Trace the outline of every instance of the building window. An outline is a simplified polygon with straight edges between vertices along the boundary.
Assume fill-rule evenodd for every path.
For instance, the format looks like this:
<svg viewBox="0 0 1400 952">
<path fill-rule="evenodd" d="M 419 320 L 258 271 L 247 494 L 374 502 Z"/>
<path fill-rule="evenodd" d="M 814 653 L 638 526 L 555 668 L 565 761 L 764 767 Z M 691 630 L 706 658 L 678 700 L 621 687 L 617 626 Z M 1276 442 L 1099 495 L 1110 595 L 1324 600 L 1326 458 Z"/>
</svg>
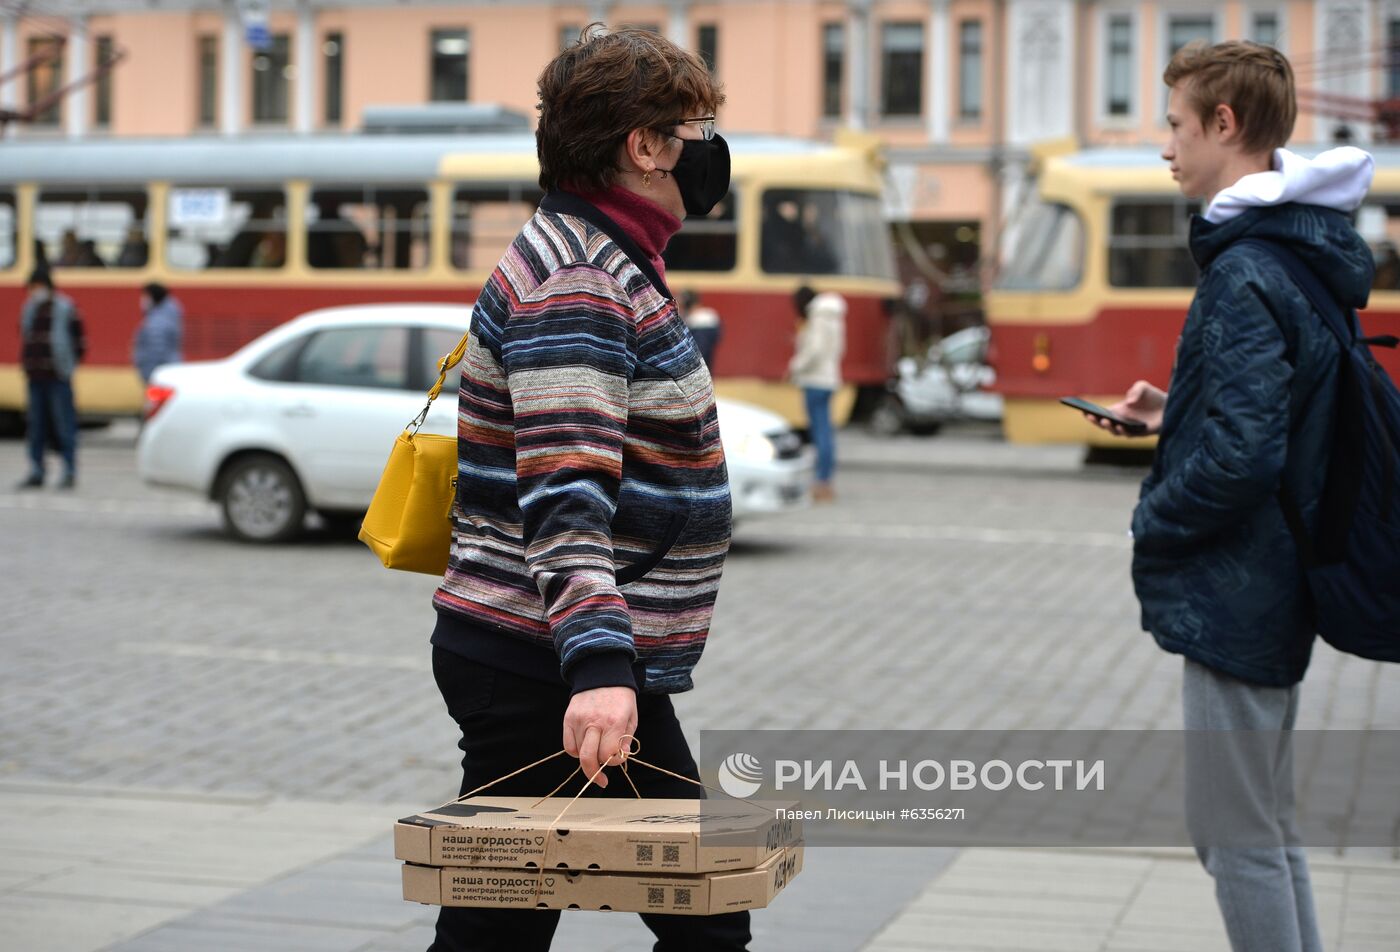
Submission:
<svg viewBox="0 0 1400 952">
<path fill-rule="evenodd" d="M 1251 38 L 1256 42 L 1264 45 L 1276 47 L 1279 40 L 1280 28 L 1279 15 L 1275 12 L 1255 12 L 1252 18 Z"/>
<path fill-rule="evenodd" d="M 882 24 L 882 114 L 886 116 L 916 116 L 922 113 L 922 94 L 924 26 L 918 22 L 901 22 Z"/>
<path fill-rule="evenodd" d="M 619 28 L 626 29 L 637 30 L 659 34 L 663 33 L 662 32 L 660 25 L 656 23 L 625 23 Z"/>
<path fill-rule="evenodd" d="M 198 125 L 202 127 L 212 127 L 217 120 L 219 37 L 212 35 L 205 35 L 198 38 Z"/>
<path fill-rule="evenodd" d="M 713 75 L 717 71 L 718 26 L 714 24 L 705 24 L 699 26 L 697 30 L 697 51 Z"/>
<path fill-rule="evenodd" d="M 1108 116 L 1128 116 L 1132 110 L 1132 90 L 1134 79 L 1133 56 L 1133 19 L 1126 15 L 1114 15 L 1107 20 L 1106 104 Z"/>
<path fill-rule="evenodd" d="M 974 121 L 981 119 L 983 107 L 983 25 L 981 20 L 968 20 L 961 23 L 959 29 L 959 115 L 962 120 Z"/>
<path fill-rule="evenodd" d="M 842 113 L 843 98 L 845 33 L 845 26 L 841 23 L 829 23 L 822 26 L 823 46 L 823 64 L 822 87 L 823 102 L 822 115 L 829 118 L 839 117 Z"/>
<path fill-rule="evenodd" d="M 290 80 L 294 74 L 290 59 L 290 36 L 284 33 L 272 35 L 268 49 L 254 53 L 252 62 L 253 74 L 253 122 L 257 124 L 286 124 L 289 116 Z"/>
<path fill-rule="evenodd" d="M 468 100 L 468 61 L 470 49 L 470 35 L 466 29 L 445 29 L 431 31 L 431 79 L 430 100 L 436 102 L 462 102 Z"/>
<path fill-rule="evenodd" d="M 30 69 L 27 76 L 27 106 L 32 109 L 61 87 L 64 64 L 62 43 L 55 37 L 31 37 L 28 41 L 28 59 L 32 60 L 37 57 L 45 58 Z M 60 101 L 56 101 L 32 117 L 32 124 L 36 126 L 57 126 L 60 121 Z"/>
<path fill-rule="evenodd" d="M 1208 43 L 1214 42 L 1214 19 L 1211 15 L 1192 14 L 1188 15 L 1174 15 L 1168 18 L 1166 57 L 1168 61 L 1183 47 L 1196 40 L 1203 40 Z"/>
<path fill-rule="evenodd" d="M 1388 94 L 1391 99 L 1400 96 L 1400 19 L 1391 19 L 1387 25 L 1387 76 Z"/>
<path fill-rule="evenodd" d="M 575 24 L 569 24 L 559 27 L 559 39 L 558 48 L 562 52 L 580 41 L 582 28 Z"/>
<path fill-rule="evenodd" d="M 96 128 L 107 128 L 111 126 L 112 106 L 112 71 L 100 72 L 115 59 L 115 50 L 113 38 L 109 35 L 102 35 L 95 38 L 94 49 L 94 70 L 98 72 L 98 77 L 95 81 L 93 123 Z"/>
<path fill-rule="evenodd" d="M 326 34 L 322 49 L 324 60 L 324 124 L 328 126 L 339 126 L 342 121 L 343 97 L 343 68 L 344 46 L 343 34 L 336 32 Z"/>
</svg>

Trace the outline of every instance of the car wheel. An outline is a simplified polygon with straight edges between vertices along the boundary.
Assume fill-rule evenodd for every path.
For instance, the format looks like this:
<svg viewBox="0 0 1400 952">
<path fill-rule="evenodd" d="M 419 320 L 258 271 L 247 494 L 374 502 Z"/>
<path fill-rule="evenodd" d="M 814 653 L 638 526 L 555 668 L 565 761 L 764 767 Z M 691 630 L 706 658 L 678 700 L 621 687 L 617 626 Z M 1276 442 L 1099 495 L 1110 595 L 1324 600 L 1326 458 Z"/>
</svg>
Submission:
<svg viewBox="0 0 1400 952">
<path fill-rule="evenodd" d="M 300 533 L 306 511 L 305 495 L 295 474 L 285 462 L 273 456 L 260 454 L 241 458 L 233 464 L 223 478 L 219 495 L 226 529 L 237 538 L 251 542 L 278 542 L 287 540 Z"/>
<path fill-rule="evenodd" d="M 902 406 L 897 398 L 889 396 L 878 405 L 872 413 L 870 419 L 870 426 L 873 432 L 882 436 L 896 436 L 904 430 L 905 424 Z"/>
</svg>

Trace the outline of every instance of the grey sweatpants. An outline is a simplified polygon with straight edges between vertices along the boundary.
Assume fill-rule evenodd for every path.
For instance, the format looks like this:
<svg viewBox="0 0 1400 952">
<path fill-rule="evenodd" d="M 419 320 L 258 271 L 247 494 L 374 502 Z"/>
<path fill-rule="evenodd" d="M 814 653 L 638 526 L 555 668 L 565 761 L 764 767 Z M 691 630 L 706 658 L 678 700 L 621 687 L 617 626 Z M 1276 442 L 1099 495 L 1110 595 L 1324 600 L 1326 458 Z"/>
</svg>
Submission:
<svg viewBox="0 0 1400 952">
<path fill-rule="evenodd" d="M 1321 952 L 1322 948 L 1306 858 L 1295 824 L 1292 732 L 1298 705 L 1299 687 L 1277 688 L 1254 685 L 1187 659 L 1184 672 L 1183 702 L 1187 749 L 1186 818 L 1200 860 L 1215 882 L 1216 896 L 1234 952 Z M 1218 731 L 1255 732 L 1221 736 Z"/>
</svg>

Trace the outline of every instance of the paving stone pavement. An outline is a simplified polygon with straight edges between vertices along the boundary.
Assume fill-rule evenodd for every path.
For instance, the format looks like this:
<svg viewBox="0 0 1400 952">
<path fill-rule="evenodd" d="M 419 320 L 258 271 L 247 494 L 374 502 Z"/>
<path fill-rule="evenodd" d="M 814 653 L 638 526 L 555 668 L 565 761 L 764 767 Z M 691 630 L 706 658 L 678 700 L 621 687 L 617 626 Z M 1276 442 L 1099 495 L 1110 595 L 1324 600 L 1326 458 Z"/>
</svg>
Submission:
<svg viewBox="0 0 1400 952">
<path fill-rule="evenodd" d="M 455 787 L 455 736 L 427 666 L 433 579 L 384 571 L 357 542 L 314 531 L 295 545 L 250 548 L 223 539 L 209 502 L 142 486 L 134 476 L 130 428 L 85 435 L 77 492 L 0 493 L 1 574 L 5 608 L 0 644 L 0 950 L 286 949 L 389 950 L 425 948 L 433 911 L 401 903 L 385 833 L 393 817 L 446 799 Z M 740 526 L 696 690 L 676 702 L 693 744 L 702 728 L 1169 728 L 1179 725 L 1179 662 L 1160 653 L 1138 629 L 1125 530 L 1140 471 L 1083 468 L 1074 450 L 1007 447 L 978 432 L 919 441 L 844 435 L 839 504 Z M 1055 882 L 1113 880 L 1111 856 L 1052 853 L 1068 865 L 1049 873 L 1024 851 L 815 850 L 795 888 L 755 919 L 764 949 L 955 948 L 1047 948 L 1002 927 L 1007 915 L 963 916 L 959 929 L 980 920 L 990 933 L 938 946 L 938 916 L 955 915 L 963 866 L 1011 856 L 1002 872 L 1033 920 L 1036 874 Z M 1366 664 L 1320 646 L 1303 695 L 1300 727 L 1400 727 L 1400 677 L 1394 667 Z M 1134 856 L 1136 878 L 1181 877 L 1180 901 L 1145 929 L 1176 949 L 1193 936 L 1170 913 L 1188 907 L 1199 922 L 1214 921 L 1205 877 L 1191 860 Z M 558 949 L 643 949 L 648 942 L 635 916 L 565 916 Z M 1382 865 L 1339 874 L 1349 909 L 1393 883 Z M 167 826 L 196 831 L 205 854 L 172 852 Z M 0 473 L 22 474 L 22 446 L 0 442 Z M 1366 921 L 1344 948 L 1366 951 Z M 1085 937 L 1083 949 L 1129 947 Z"/>
</svg>

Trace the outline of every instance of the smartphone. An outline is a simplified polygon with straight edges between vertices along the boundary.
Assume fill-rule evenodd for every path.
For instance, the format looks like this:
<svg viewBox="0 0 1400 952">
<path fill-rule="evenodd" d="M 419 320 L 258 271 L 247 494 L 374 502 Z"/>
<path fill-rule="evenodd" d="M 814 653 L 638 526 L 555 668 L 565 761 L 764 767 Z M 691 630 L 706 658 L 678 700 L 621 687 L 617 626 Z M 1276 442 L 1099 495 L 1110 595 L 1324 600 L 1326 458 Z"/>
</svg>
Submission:
<svg viewBox="0 0 1400 952">
<path fill-rule="evenodd" d="M 1118 415 L 1101 406 L 1077 397 L 1064 397 L 1059 401 L 1063 404 L 1079 411 L 1104 419 L 1121 427 L 1131 435 L 1145 435 L 1147 431 L 1147 425 L 1141 421 L 1131 420 Z"/>
</svg>

